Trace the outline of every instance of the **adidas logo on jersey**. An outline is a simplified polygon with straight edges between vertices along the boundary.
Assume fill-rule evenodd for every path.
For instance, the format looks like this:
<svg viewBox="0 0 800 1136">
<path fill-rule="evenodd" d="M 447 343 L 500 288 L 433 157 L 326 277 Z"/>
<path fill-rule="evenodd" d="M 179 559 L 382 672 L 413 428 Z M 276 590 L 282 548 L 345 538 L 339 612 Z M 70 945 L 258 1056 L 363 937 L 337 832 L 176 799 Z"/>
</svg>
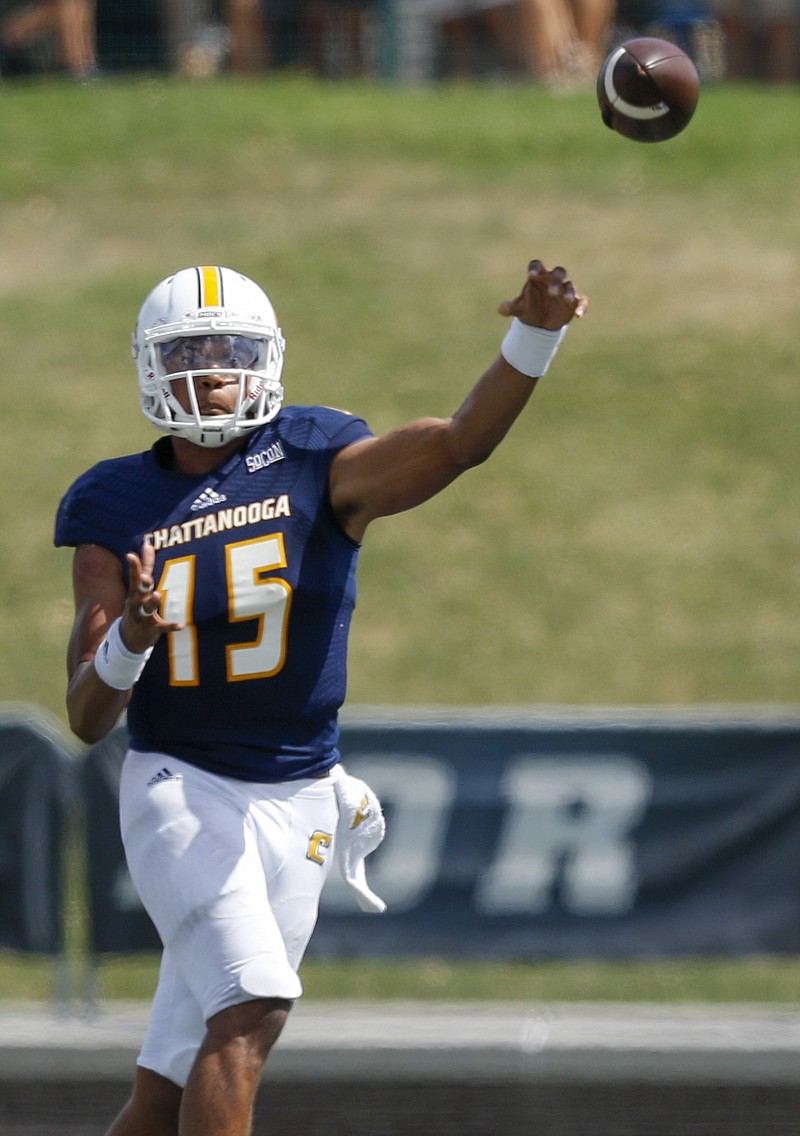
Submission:
<svg viewBox="0 0 800 1136">
<path fill-rule="evenodd" d="M 226 501 L 227 497 L 223 494 L 220 494 L 211 487 L 206 487 L 193 503 L 190 508 L 191 511 L 196 511 L 218 505 Z"/>
<path fill-rule="evenodd" d="M 181 782 L 183 779 L 182 774 L 173 774 L 166 766 L 157 772 L 147 783 L 148 787 L 152 787 L 160 783 L 168 781 L 176 781 Z"/>
</svg>

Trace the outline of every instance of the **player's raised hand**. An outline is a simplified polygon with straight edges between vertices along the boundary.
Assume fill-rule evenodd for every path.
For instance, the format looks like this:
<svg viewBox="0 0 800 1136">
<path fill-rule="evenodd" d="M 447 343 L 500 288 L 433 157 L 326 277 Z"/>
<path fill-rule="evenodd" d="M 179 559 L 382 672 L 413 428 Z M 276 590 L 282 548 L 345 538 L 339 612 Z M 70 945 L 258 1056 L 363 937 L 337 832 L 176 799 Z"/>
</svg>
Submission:
<svg viewBox="0 0 800 1136">
<path fill-rule="evenodd" d="M 501 302 L 498 308 L 499 314 L 517 318 L 525 324 L 550 330 L 558 330 L 566 325 L 574 317 L 581 318 L 588 308 L 589 298 L 577 292 L 564 267 L 560 266 L 548 270 L 540 260 L 534 259 L 529 265 L 527 278 L 519 295 L 514 299 Z"/>
<path fill-rule="evenodd" d="M 155 550 L 151 544 L 145 543 L 142 547 L 140 555 L 129 553 L 125 556 L 129 566 L 129 587 L 122 619 L 121 633 L 125 644 L 131 652 L 141 653 L 153 646 L 164 633 L 182 629 L 183 623 L 165 621 L 160 614 L 161 595 L 154 587 Z"/>
</svg>

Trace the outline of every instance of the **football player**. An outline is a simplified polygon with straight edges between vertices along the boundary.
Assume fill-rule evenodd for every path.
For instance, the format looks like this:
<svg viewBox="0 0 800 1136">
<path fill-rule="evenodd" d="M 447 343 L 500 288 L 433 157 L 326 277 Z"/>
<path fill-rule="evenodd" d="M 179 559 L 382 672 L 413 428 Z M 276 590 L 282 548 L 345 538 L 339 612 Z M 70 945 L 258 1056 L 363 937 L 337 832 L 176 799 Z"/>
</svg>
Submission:
<svg viewBox="0 0 800 1136">
<path fill-rule="evenodd" d="M 130 744 L 123 768 L 120 797 L 121 828 L 132 879 L 164 945 L 161 972 L 130 1100 L 109 1131 L 111 1136 L 247 1136 L 262 1067 L 302 989 L 297 970 L 316 921 L 319 898 L 335 852 L 363 908 L 380 912 L 386 905 L 367 886 L 363 861 L 384 836 L 381 806 L 367 785 L 342 771 L 336 717 L 345 695 L 347 635 L 355 598 L 355 571 L 361 542 L 372 519 L 416 507 L 490 455 L 524 408 L 540 376 L 544 375 L 572 319 L 588 308 L 563 269 L 533 260 L 518 296 L 498 306 L 511 320 L 499 354 L 450 418 L 420 418 L 377 438 L 362 419 L 329 408 L 283 404 L 284 340 L 269 298 L 255 282 L 227 267 L 184 268 L 157 285 L 142 305 L 133 338 L 142 411 L 163 436 L 145 453 L 102 461 L 76 480 L 59 504 L 55 542 L 72 548 L 75 616 L 68 647 L 67 708 L 72 729 L 88 744 L 106 737 L 126 710 Z"/>
</svg>

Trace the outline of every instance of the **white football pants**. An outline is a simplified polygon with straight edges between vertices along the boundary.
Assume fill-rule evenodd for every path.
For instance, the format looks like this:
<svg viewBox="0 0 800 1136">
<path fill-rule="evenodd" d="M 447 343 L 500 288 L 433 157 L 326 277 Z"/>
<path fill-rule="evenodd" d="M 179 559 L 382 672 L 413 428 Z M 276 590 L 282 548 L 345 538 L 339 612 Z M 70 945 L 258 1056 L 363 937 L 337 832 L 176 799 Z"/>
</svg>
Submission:
<svg viewBox="0 0 800 1136">
<path fill-rule="evenodd" d="M 150 1020 L 138 1063 L 183 1086 L 212 1016 L 224 1008 L 257 997 L 298 998 L 303 991 L 297 971 L 317 919 L 320 894 L 333 860 L 333 845 L 338 815 L 332 777 L 272 784 L 253 783 L 215 775 L 164 754 L 128 752 L 123 766 L 120 796 L 120 822 L 131 878 L 165 948 Z"/>
</svg>

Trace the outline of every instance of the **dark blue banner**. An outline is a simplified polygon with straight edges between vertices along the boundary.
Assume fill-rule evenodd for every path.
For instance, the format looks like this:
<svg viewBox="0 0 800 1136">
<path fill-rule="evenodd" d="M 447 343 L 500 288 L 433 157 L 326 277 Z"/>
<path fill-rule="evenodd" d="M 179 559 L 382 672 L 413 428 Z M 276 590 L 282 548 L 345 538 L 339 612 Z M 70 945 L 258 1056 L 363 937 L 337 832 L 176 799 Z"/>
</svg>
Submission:
<svg viewBox="0 0 800 1136">
<path fill-rule="evenodd" d="M 775 953 L 800 951 L 800 722 L 638 714 L 531 714 L 518 717 L 451 715 L 446 720 L 351 724 L 343 733 L 344 765 L 370 783 L 384 803 L 389 830 L 383 846 L 370 858 L 369 883 L 390 905 L 385 916 L 366 918 L 353 913 L 352 901 L 338 881 L 329 888 L 311 950 L 316 954 L 454 954 L 501 958 Z"/>
<path fill-rule="evenodd" d="M 89 947 L 93 953 L 120 953 L 158 950 L 160 946 L 157 932 L 142 906 L 127 868 L 120 831 L 118 805 L 121 770 L 128 742 L 126 727 L 118 727 L 110 736 L 89 751 L 81 772 L 81 779 L 86 829 L 89 912 Z"/>
<path fill-rule="evenodd" d="M 64 945 L 65 850 L 71 810 L 77 804 L 75 755 L 66 746 L 57 727 L 32 707 L 10 706 L 0 711 L 0 946 L 31 953 L 58 954 Z"/>
</svg>

